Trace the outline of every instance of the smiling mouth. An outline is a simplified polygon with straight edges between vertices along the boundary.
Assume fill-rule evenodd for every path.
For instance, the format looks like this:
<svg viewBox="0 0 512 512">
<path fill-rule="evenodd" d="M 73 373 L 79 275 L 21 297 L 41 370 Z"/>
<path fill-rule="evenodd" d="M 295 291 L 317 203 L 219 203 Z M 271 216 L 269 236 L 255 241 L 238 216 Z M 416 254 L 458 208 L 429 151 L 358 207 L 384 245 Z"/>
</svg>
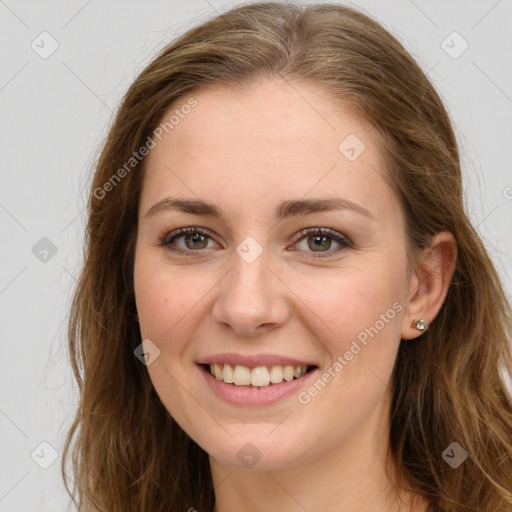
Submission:
<svg viewBox="0 0 512 512">
<path fill-rule="evenodd" d="M 210 375 L 222 382 L 236 386 L 254 387 L 263 388 L 298 379 L 316 368 L 316 366 L 293 366 L 289 365 L 285 366 L 279 365 L 251 367 L 240 365 L 221 364 L 215 363 L 202 365 Z"/>
</svg>

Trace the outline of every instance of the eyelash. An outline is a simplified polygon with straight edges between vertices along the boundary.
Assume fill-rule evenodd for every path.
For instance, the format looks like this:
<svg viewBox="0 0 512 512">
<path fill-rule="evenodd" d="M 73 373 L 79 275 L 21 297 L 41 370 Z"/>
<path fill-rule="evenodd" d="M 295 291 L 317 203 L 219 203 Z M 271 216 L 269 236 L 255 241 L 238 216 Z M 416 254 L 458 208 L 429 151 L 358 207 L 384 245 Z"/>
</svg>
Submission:
<svg viewBox="0 0 512 512">
<path fill-rule="evenodd" d="M 333 250 L 320 252 L 310 251 L 304 251 L 311 253 L 313 258 L 321 258 L 331 256 L 336 253 L 354 247 L 348 238 L 329 228 L 321 228 L 315 227 L 313 228 L 305 228 L 298 233 L 302 236 L 293 243 L 297 243 L 305 238 L 313 236 L 326 236 L 338 243 L 343 247 Z M 195 233 L 201 234 L 213 239 L 209 233 L 203 229 L 195 227 L 189 227 L 185 228 L 181 228 L 166 234 L 159 240 L 159 245 L 167 248 L 176 253 L 184 255 L 197 255 L 197 253 L 206 249 L 190 250 L 186 250 L 179 248 L 170 248 L 171 244 L 178 238 L 186 234 Z"/>
</svg>

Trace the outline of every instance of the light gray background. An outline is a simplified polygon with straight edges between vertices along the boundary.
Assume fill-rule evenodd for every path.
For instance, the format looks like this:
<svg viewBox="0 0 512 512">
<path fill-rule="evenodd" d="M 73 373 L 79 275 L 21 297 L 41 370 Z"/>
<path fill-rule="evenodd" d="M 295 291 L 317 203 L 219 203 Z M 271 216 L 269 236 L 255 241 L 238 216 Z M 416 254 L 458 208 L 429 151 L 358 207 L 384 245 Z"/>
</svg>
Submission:
<svg viewBox="0 0 512 512">
<path fill-rule="evenodd" d="M 70 297 L 79 271 L 85 215 L 84 210 L 92 163 L 121 97 L 136 75 L 164 44 L 197 22 L 236 4 L 215 0 L 195 0 L 187 2 L 117 0 L 30 1 L 0 0 L 0 81 L 1 157 L 0 218 L 2 237 L 0 275 L 1 354 L 0 389 L 0 512 L 62 511 L 71 508 L 60 477 L 60 460 L 65 430 L 69 426 L 76 397 L 68 361 L 66 341 L 66 325 Z M 400 0 L 392 1 L 351 1 L 378 20 L 403 42 L 430 76 L 449 109 L 461 148 L 469 209 L 510 294 L 512 288 L 511 267 L 512 174 L 510 170 L 512 133 L 512 0 L 451 1 Z M 42 237 L 50 239 L 58 251 L 53 255 L 36 254 L 31 250 Z M 31 48 L 33 40 L 41 52 L 50 50 L 50 40 L 38 36 L 45 30 L 58 42 L 58 49 L 45 60 Z M 456 59 L 443 50 L 459 53 L 464 41 L 449 35 L 456 30 L 470 46 Z M 51 462 L 54 449 L 58 458 L 45 470 L 41 466 Z"/>
</svg>

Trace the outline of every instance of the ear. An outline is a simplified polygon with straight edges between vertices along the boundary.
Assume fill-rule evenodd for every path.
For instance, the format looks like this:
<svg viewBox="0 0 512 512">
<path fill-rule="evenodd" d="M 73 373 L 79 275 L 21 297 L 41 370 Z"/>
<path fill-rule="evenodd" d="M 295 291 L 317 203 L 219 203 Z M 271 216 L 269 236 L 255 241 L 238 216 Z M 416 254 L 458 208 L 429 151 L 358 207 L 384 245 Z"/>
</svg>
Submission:
<svg viewBox="0 0 512 512">
<path fill-rule="evenodd" d="M 444 302 L 455 267 L 457 256 L 457 245 L 452 233 L 444 231 L 436 234 L 431 240 L 428 246 L 422 252 L 411 274 L 409 282 L 408 297 L 403 318 L 401 335 L 402 339 L 410 340 L 420 336 L 421 332 L 411 326 L 413 320 L 422 318 L 428 326 L 433 322 Z"/>
</svg>

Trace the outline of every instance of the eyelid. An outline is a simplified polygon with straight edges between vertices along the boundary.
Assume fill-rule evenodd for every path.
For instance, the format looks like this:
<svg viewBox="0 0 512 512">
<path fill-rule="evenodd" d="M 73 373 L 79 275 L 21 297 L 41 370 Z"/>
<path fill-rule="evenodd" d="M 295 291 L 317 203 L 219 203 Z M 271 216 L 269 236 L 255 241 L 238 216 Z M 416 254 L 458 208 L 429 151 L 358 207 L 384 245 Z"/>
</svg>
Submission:
<svg viewBox="0 0 512 512">
<path fill-rule="evenodd" d="M 317 226 L 313 226 L 315 227 L 310 227 L 301 229 L 297 234 L 297 239 L 300 240 L 305 236 L 310 236 L 316 234 L 323 235 L 327 235 L 336 240 L 337 239 L 348 244 L 352 244 L 348 237 L 341 233 L 331 228 L 325 228 Z"/>
<path fill-rule="evenodd" d="M 209 236 L 210 238 L 215 239 L 212 232 L 207 229 L 194 226 L 187 226 L 185 227 L 178 228 L 171 231 L 167 231 L 162 238 L 162 242 L 165 243 L 167 239 L 173 239 L 178 237 L 178 236 L 190 233 L 198 233 Z"/>
</svg>

